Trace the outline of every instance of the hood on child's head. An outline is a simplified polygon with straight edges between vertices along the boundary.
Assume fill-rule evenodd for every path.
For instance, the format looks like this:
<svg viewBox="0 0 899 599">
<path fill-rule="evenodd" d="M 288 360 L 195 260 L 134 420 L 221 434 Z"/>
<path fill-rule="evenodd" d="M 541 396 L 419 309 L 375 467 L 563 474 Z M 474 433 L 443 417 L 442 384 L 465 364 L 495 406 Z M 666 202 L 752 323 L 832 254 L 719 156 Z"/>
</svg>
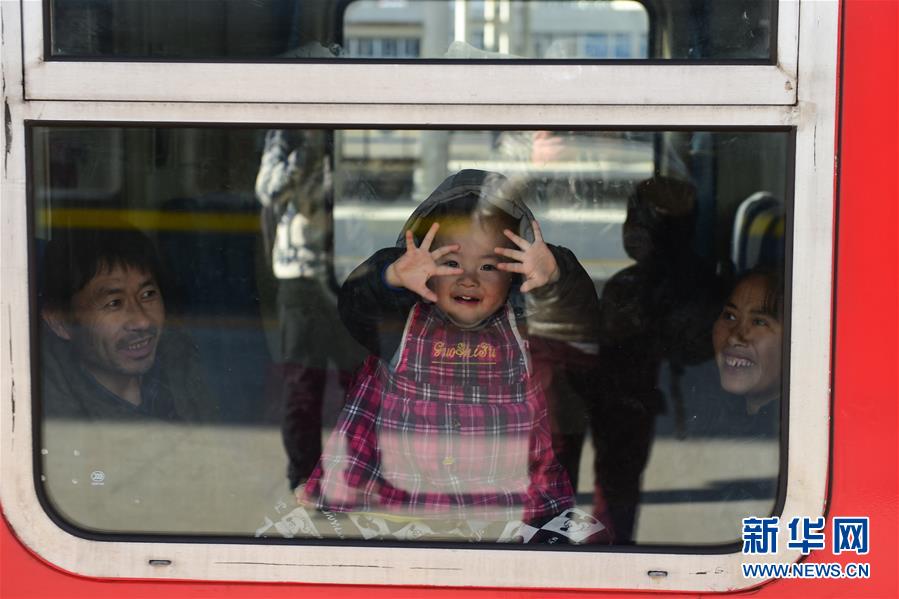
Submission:
<svg viewBox="0 0 899 599">
<path fill-rule="evenodd" d="M 517 223 L 517 227 L 508 226 L 520 236 L 530 241 L 534 240 L 532 224 L 534 216 L 521 199 L 520 189 L 521 185 L 499 173 L 472 169 L 465 169 L 446 178 L 414 211 L 404 225 L 397 239 L 396 247 L 405 247 L 405 233 L 408 229 L 413 231 L 416 243 L 420 243 L 432 222 L 441 220 L 441 216 L 458 217 L 464 214 L 472 215 L 477 211 L 498 214 L 511 223 Z"/>
</svg>

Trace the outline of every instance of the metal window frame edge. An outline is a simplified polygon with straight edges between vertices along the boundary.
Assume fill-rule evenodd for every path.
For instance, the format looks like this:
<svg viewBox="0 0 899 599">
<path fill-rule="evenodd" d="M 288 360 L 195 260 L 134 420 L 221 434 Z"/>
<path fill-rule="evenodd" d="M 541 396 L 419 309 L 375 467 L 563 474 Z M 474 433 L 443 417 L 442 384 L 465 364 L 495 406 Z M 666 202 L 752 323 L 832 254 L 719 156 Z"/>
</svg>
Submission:
<svg viewBox="0 0 899 599">
<path fill-rule="evenodd" d="M 431 104 L 543 104 L 562 103 L 572 105 L 646 104 L 713 105 L 795 105 L 798 61 L 799 0 L 778 0 L 777 65 L 668 64 L 579 64 L 574 67 L 550 64 L 481 64 L 476 61 L 463 64 L 362 64 L 331 62 L 287 64 L 283 63 L 44 61 L 43 0 L 22 0 L 26 100 L 74 100 L 93 101 L 346 103 L 377 104 L 406 103 Z"/>
</svg>

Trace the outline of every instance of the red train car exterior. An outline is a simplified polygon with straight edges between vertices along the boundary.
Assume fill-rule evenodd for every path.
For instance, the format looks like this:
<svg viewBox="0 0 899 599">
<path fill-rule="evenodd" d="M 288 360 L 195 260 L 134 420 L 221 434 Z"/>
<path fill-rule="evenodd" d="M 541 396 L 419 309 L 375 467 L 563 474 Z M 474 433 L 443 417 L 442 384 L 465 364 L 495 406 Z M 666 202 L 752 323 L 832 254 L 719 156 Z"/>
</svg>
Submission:
<svg viewBox="0 0 899 599">
<path fill-rule="evenodd" d="M 832 340 L 821 339 L 821 343 L 832 343 L 831 449 L 826 516 L 869 516 L 872 546 L 866 558 L 872 570 L 869 579 L 770 580 L 744 593 L 762 597 L 899 597 L 899 521 L 899 477 L 899 376 L 899 210 L 899 201 L 897 96 L 899 3 L 888 0 L 843 0 L 841 19 L 839 102 L 837 161 L 834 183 L 837 190 L 835 252 L 834 323 Z M 610 593 L 566 589 L 563 582 L 553 589 L 454 589 L 402 587 L 197 582 L 185 581 L 97 580 L 63 572 L 27 550 L 16 538 L 16 532 L 4 521 L 0 534 L 0 595 L 3 599 L 57 597 L 294 597 L 300 594 L 307 597 L 578 597 L 615 596 Z M 849 556 L 833 556 L 829 550 L 812 552 L 806 563 L 850 562 Z M 9 409 L 9 397 L 3 398 L 4 409 Z"/>
</svg>

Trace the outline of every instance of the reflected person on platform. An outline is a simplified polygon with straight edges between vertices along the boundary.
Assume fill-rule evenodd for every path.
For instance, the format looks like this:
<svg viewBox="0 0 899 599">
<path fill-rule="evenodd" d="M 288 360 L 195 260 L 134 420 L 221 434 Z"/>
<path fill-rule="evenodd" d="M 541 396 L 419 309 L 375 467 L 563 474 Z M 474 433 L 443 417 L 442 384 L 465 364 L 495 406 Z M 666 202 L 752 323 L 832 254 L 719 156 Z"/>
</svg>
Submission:
<svg viewBox="0 0 899 599">
<path fill-rule="evenodd" d="M 272 339 L 272 351 L 275 368 L 283 444 L 288 458 L 286 472 L 290 488 L 295 489 L 306 481 L 320 456 L 324 403 L 330 365 L 335 366 L 337 383 L 345 388 L 365 354 L 344 329 L 337 312 L 337 300 L 332 272 L 333 256 L 331 154 L 333 150 L 329 134 L 323 130 L 269 130 L 266 135 L 255 186 L 256 196 L 261 205 L 261 218 L 267 255 L 272 274 L 277 281 L 277 308 L 278 328 Z"/>
<path fill-rule="evenodd" d="M 677 411 L 680 395 L 680 379 L 686 367 L 711 359 L 710 331 L 722 303 L 721 287 L 714 271 L 692 248 L 697 218 L 697 192 L 692 183 L 668 177 L 657 176 L 639 183 L 630 198 L 622 231 L 623 248 L 636 263 L 616 273 L 603 287 L 598 324 L 600 342 L 595 401 L 591 405 L 593 442 L 596 450 L 594 468 L 599 487 L 593 506 L 597 512 L 609 511 L 615 528 L 616 544 L 633 544 L 639 509 L 642 477 L 655 436 L 656 417 L 665 411 L 668 396 Z M 661 374 L 666 365 L 670 375 L 667 387 Z"/>
</svg>

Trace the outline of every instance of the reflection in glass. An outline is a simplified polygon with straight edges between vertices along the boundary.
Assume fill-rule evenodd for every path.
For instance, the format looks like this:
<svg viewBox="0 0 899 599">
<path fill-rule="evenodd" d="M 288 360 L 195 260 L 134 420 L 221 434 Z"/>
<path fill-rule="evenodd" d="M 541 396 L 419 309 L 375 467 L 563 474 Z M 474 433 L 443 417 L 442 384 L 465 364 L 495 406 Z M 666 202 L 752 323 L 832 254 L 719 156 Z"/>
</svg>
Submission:
<svg viewBox="0 0 899 599">
<path fill-rule="evenodd" d="M 29 128 L 40 308 L 38 380 L 42 487 L 53 507 L 73 525 L 95 531 L 338 539 L 667 544 L 725 543 L 739 537 L 741 516 L 772 513 L 778 481 L 782 333 L 754 343 L 752 323 L 767 317 L 772 332 L 786 320 L 782 288 L 788 190 L 789 131 L 440 131 L 48 126 Z M 429 250 L 460 246 L 435 257 L 447 271 L 421 286 L 394 279 L 395 265 L 407 251 L 406 228 L 420 248 L 434 219 L 440 223 Z M 551 261 L 545 270 L 506 271 L 539 243 L 535 220 Z M 431 211 L 460 201 L 464 219 Z M 466 248 L 483 245 L 472 267 Z M 488 276 L 506 282 L 492 289 Z"/>
<path fill-rule="evenodd" d="M 775 0 L 742 0 L 738 2 L 668 0 L 664 2 L 629 0 L 548 1 L 536 0 L 356 0 L 348 2 L 331 0 L 190 0 L 51 0 L 50 57 L 198 60 L 382 59 L 392 61 L 414 59 L 579 59 L 746 60 L 764 62 L 772 60 Z"/>
<path fill-rule="evenodd" d="M 353 271 L 341 289 L 339 307 L 344 324 L 372 353 L 357 375 L 318 467 L 300 492 L 304 501 L 331 512 L 383 512 L 393 517 L 430 519 L 517 523 L 538 529 L 575 505 L 569 476 L 554 453 L 547 411 L 552 385 L 543 386 L 537 372 L 545 368 L 552 379 L 552 364 L 536 362 L 528 347 L 538 317 L 553 312 L 552 324 L 580 333 L 568 340 L 591 344 L 591 324 L 575 317 L 596 312 L 597 300 L 592 281 L 571 253 L 546 243 L 516 184 L 498 173 L 468 169 L 450 175 L 417 207 L 399 233 L 395 246 L 380 250 Z M 516 313 L 515 303 L 526 309 Z"/>
<path fill-rule="evenodd" d="M 759 421 L 767 421 L 763 428 L 767 435 L 775 435 L 782 381 L 782 357 L 784 288 L 777 271 L 757 267 L 740 277 L 726 301 L 713 330 L 715 357 L 722 389 L 745 399 L 745 413 Z"/>
</svg>

